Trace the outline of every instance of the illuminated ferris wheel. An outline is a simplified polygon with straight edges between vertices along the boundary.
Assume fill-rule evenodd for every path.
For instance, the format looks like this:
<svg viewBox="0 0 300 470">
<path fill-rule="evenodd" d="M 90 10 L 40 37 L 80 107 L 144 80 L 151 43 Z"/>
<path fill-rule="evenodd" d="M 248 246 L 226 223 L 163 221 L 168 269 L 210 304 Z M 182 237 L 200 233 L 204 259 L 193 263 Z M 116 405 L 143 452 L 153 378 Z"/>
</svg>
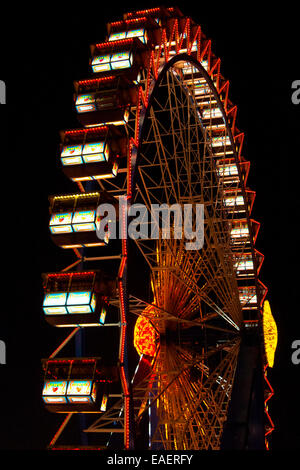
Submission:
<svg viewBox="0 0 300 470">
<path fill-rule="evenodd" d="M 74 251 L 77 260 L 62 271 L 44 274 L 45 296 L 43 306 L 46 320 L 53 326 L 72 329 L 59 347 L 43 362 L 44 374 L 43 400 L 50 411 L 67 414 L 50 443 L 50 448 L 56 448 L 76 413 L 87 417 L 80 429 L 94 448 L 193 450 L 229 448 L 251 448 L 267 446 L 267 437 L 274 428 L 266 403 L 274 392 L 266 376 L 267 366 L 272 367 L 276 345 L 276 328 L 266 296 L 267 289 L 258 277 L 264 256 L 254 248 L 260 224 L 250 217 L 256 194 L 246 186 L 250 163 L 242 157 L 243 133 L 236 128 L 237 107 L 229 100 L 229 82 L 221 75 L 220 64 L 201 28 L 175 8 L 157 8 L 126 14 L 123 20 L 108 24 L 108 35 L 105 42 L 91 45 L 90 78 L 76 81 L 74 105 L 81 128 L 63 131 L 60 157 L 62 170 L 77 186 L 75 193 L 50 196 L 50 230 L 53 241 L 61 248 Z M 192 208 L 190 231 L 195 235 L 196 207 L 201 207 L 203 218 L 201 245 L 193 249 L 186 249 L 191 240 L 187 233 L 180 237 L 172 225 L 166 237 L 162 211 L 156 222 L 156 237 L 150 236 L 154 204 L 166 208 Z M 99 353 L 58 358 L 59 353 L 84 330 L 91 332 L 89 341 L 99 345 Z M 96 235 L 101 219 L 96 209 L 103 202 L 116 208 L 119 239 L 114 239 L 108 223 L 102 240 Z M 133 206 L 142 208 L 133 228 L 144 236 L 128 238 L 126 218 Z M 260 431 L 256 444 L 251 442 L 253 422 Z M 256 415 L 252 409 L 262 409 L 264 413 Z"/>
</svg>

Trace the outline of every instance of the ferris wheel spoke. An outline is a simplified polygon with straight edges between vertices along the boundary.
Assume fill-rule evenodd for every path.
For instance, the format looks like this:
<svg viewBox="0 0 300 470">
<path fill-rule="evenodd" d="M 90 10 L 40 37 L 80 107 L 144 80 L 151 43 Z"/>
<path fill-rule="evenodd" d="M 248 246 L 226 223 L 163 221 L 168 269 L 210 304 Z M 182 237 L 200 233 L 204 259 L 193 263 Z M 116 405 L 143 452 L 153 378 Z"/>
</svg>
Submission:
<svg viewBox="0 0 300 470">
<path fill-rule="evenodd" d="M 230 311 L 233 318 L 221 307 L 211 297 L 203 288 L 199 287 L 195 279 L 193 265 L 191 268 L 185 258 L 186 264 L 184 268 L 179 265 L 175 254 L 170 251 L 168 261 L 164 255 L 159 251 L 159 257 L 164 256 L 164 263 L 161 258 L 158 264 L 157 257 L 157 251 L 150 250 L 148 244 L 136 242 L 151 268 L 154 298 L 157 299 L 156 304 L 161 307 L 160 302 L 166 303 L 163 298 L 167 299 L 168 304 L 175 303 L 177 298 L 179 301 L 180 309 L 177 308 L 177 316 L 181 316 L 187 319 L 192 315 L 197 307 L 200 313 L 203 302 L 208 306 L 216 313 L 232 326 L 238 330 L 240 322 L 239 316 L 240 310 L 234 315 L 235 310 L 231 308 L 232 304 L 232 300 L 230 296 L 230 291 L 227 295 L 228 300 L 226 303 L 226 298 L 220 296 L 221 289 L 216 279 L 214 280 L 215 286 L 211 286 L 211 290 L 215 292 L 217 287 L 219 289 L 217 297 L 225 307 L 227 311 Z M 174 286 L 172 298 L 166 293 L 172 288 L 172 283 Z M 145 253 L 145 245 L 149 249 L 148 254 Z M 172 311 L 170 308 L 164 310 Z M 186 258 L 190 258 L 189 254 Z M 167 245 L 168 241 L 164 243 Z"/>
<path fill-rule="evenodd" d="M 174 382 L 178 380 L 184 373 L 192 368 L 197 366 L 204 374 L 208 375 L 208 370 L 204 363 L 205 360 L 215 354 L 220 353 L 220 350 L 228 347 L 232 347 L 232 343 L 228 341 L 228 346 L 223 344 L 221 347 L 213 348 L 208 352 L 202 354 L 190 354 L 185 350 L 176 349 L 184 354 L 179 355 L 174 353 L 172 356 L 173 359 L 167 368 L 165 362 L 165 356 L 162 360 L 161 352 L 158 353 L 157 357 L 152 364 L 152 370 L 135 389 L 135 400 L 141 400 L 141 396 L 139 395 L 142 391 L 142 396 L 145 400 L 145 396 L 149 400 L 148 404 L 143 408 L 142 412 L 146 412 L 162 395 L 167 392 Z M 151 385 L 148 384 L 149 380 L 151 376 Z"/>
<path fill-rule="evenodd" d="M 236 368 L 237 358 L 239 350 L 239 342 L 236 342 L 226 356 L 218 365 L 216 369 L 210 373 L 203 385 L 200 395 L 193 403 L 192 409 L 189 410 L 190 414 L 190 419 L 186 421 L 183 431 L 184 435 L 186 435 L 187 428 L 196 423 L 199 418 L 202 422 L 202 426 L 193 426 L 194 432 L 194 441 L 199 442 L 205 435 L 205 445 L 209 448 L 218 448 L 224 422 L 226 418 L 227 410 L 230 398 Z M 205 427 L 205 433 L 202 432 L 203 426 Z M 205 403 L 205 409 L 203 406 Z"/>
<path fill-rule="evenodd" d="M 157 305 L 138 298 L 130 294 L 129 299 L 129 309 L 131 313 L 137 316 L 141 315 L 149 320 L 150 323 L 157 332 L 160 330 L 157 328 L 157 324 L 162 321 L 168 321 L 180 325 L 201 327 L 223 332 L 226 333 L 233 334 L 235 330 L 222 328 L 216 325 L 210 325 L 209 322 L 214 320 L 218 317 L 218 313 L 214 312 L 210 313 L 206 315 L 193 320 L 176 316 L 170 312 Z M 144 310 L 148 307 L 151 307 L 151 311 L 148 312 Z"/>
<path fill-rule="evenodd" d="M 234 376 L 239 343 L 236 342 L 227 347 L 228 352 L 225 357 L 214 370 L 210 371 L 202 367 L 198 380 L 191 380 L 190 367 L 181 367 L 180 372 L 167 384 L 161 387 L 155 399 L 160 401 L 158 423 L 151 442 L 162 442 L 165 449 L 186 449 L 217 448 L 225 418 Z M 175 369 L 183 363 L 181 355 L 173 354 L 169 356 L 168 368 Z M 192 407 L 186 405 L 193 402 Z M 210 357 L 216 352 L 210 353 Z M 173 438 L 169 439 L 171 434 Z"/>
<path fill-rule="evenodd" d="M 176 282 L 180 285 L 184 286 L 185 290 L 187 288 L 190 292 L 192 291 L 194 296 L 202 300 L 220 315 L 227 321 L 233 325 L 234 327 L 238 329 L 237 323 L 228 316 L 221 307 L 220 307 L 200 288 L 194 278 L 194 270 L 190 268 L 188 263 L 185 269 L 178 265 L 174 251 L 173 250 L 173 255 L 172 260 L 174 260 L 170 276 L 176 279 Z M 160 276 L 164 276 L 165 272 L 168 272 L 167 269 L 159 270 Z M 192 255 L 188 255 L 189 258 Z M 155 269 L 152 270 L 155 272 Z M 185 273 L 188 272 L 188 274 Z"/>
<path fill-rule="evenodd" d="M 190 104 L 188 99 L 182 100 L 178 104 L 178 95 L 174 91 L 174 82 L 172 86 L 173 90 L 170 94 L 170 81 L 168 88 L 169 94 L 164 105 L 164 113 L 168 112 L 169 120 L 169 129 L 163 126 L 160 118 L 159 111 L 162 111 L 162 104 L 154 111 L 152 106 L 150 113 L 152 133 L 149 131 L 144 141 L 145 148 L 154 143 L 154 156 L 151 162 L 155 164 L 157 159 L 161 165 L 161 172 L 165 187 L 172 187 L 172 197 L 177 201 L 186 196 L 190 198 L 192 194 L 190 190 L 192 182 L 191 175 L 195 170 L 194 165 L 199 164 L 200 144 L 199 128 L 194 124 L 193 127 L 190 122 L 182 123 L 182 117 L 179 112 L 179 108 L 181 109 L 187 107 L 188 113 L 190 110 Z M 191 139 L 191 130 L 193 130 L 193 137 L 196 142 L 196 151 L 193 150 L 194 162 L 188 154 L 195 144 Z M 152 170 L 148 164 L 144 169 L 150 173 Z M 189 135 L 185 133 L 187 125 L 189 128 Z M 141 153 L 142 159 L 148 160 L 141 151 Z M 194 191 L 193 196 L 199 195 L 199 191 Z M 166 143 L 167 139 L 171 144 L 171 148 Z M 142 160 L 139 167 L 144 168 Z M 199 186 L 201 180 L 199 179 L 196 184 Z M 194 106 L 193 112 L 196 116 L 196 110 Z M 171 165 L 174 171 L 170 172 Z M 175 183 L 177 190 L 173 189 Z M 166 194 L 167 200 L 169 196 Z M 175 102 L 172 101 L 171 96 Z"/>
<path fill-rule="evenodd" d="M 169 264 L 177 265 L 184 266 L 184 268 L 197 282 L 201 277 L 204 277 L 206 282 L 206 286 L 216 284 L 221 291 L 222 286 L 221 282 L 227 282 L 227 289 L 232 289 L 236 286 L 232 279 L 233 275 L 232 267 L 230 270 L 225 259 L 224 255 L 217 256 L 212 247 L 205 247 L 198 252 L 191 251 L 191 252 L 185 250 L 185 240 L 174 240 L 176 239 L 167 240 L 163 239 L 161 243 L 164 243 L 163 249 L 166 251 L 168 248 L 169 252 L 166 256 L 163 252 L 162 256 L 173 257 L 173 261 L 169 260 Z M 157 255 L 159 247 L 155 246 L 154 240 L 137 239 L 136 242 L 150 267 L 157 265 Z M 178 261 L 179 256 L 181 256 L 181 262 Z M 228 253 L 228 257 L 230 260 L 230 253 Z"/>
</svg>

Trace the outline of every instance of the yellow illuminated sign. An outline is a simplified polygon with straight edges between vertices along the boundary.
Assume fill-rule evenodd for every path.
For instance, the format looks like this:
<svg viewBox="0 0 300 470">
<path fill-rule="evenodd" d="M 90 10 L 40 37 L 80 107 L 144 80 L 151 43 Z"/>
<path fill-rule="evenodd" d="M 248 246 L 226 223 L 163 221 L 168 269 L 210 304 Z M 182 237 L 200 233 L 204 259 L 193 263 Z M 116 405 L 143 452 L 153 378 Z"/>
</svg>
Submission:
<svg viewBox="0 0 300 470">
<path fill-rule="evenodd" d="M 263 307 L 263 326 L 264 340 L 265 350 L 267 361 L 269 367 L 273 367 L 278 338 L 277 326 L 272 314 L 269 302 L 266 300 Z"/>
</svg>

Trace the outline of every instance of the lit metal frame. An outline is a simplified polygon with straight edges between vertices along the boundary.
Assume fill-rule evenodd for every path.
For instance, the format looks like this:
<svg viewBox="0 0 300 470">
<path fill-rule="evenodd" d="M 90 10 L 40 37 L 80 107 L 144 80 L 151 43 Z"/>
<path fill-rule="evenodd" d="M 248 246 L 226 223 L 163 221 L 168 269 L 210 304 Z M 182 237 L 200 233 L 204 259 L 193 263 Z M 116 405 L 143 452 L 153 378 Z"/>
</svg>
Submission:
<svg viewBox="0 0 300 470">
<path fill-rule="evenodd" d="M 148 30 L 148 43 L 149 51 L 147 64 L 141 72 L 141 79 L 137 88 L 137 104 L 131 107 L 131 112 L 127 126 L 128 138 L 127 167 L 112 180 L 98 180 L 100 188 L 118 196 L 122 195 L 127 197 L 128 204 L 134 201 L 136 194 L 135 182 L 137 174 L 146 173 L 147 164 L 139 164 L 142 136 L 146 113 L 151 113 L 152 127 L 156 133 L 157 143 L 157 160 L 166 162 L 159 153 L 163 147 L 152 105 L 157 85 L 167 70 L 175 69 L 179 61 L 191 64 L 195 69 L 189 78 L 181 74 L 182 86 L 190 89 L 193 105 L 193 112 L 201 112 L 203 104 L 193 91 L 193 82 L 198 71 L 210 90 L 208 104 L 210 118 L 202 121 L 205 127 L 202 141 L 196 136 L 198 143 L 209 149 L 215 126 L 213 112 L 216 102 L 225 123 L 223 133 L 230 141 L 230 145 L 222 152 L 218 154 L 219 160 L 230 158 L 235 163 L 238 170 L 238 178 L 225 186 L 229 189 L 239 189 L 246 201 L 246 190 L 245 186 L 250 164 L 242 158 L 242 146 L 245 135 L 236 128 L 237 108 L 229 99 L 229 81 L 224 79 L 220 71 L 220 60 L 212 53 L 211 43 L 202 32 L 201 27 L 197 25 L 189 18 L 185 18 L 176 8 L 159 8 L 124 15 L 124 21 L 108 24 L 108 31 L 121 31 L 124 26 L 127 30 L 133 24 L 147 24 L 152 17 L 161 19 L 156 23 L 161 25 L 152 35 Z M 124 361 L 127 345 L 127 319 L 132 307 L 132 299 L 128 298 L 126 279 L 128 258 L 127 249 L 127 241 L 123 238 L 119 276 L 119 298 L 114 301 L 120 308 L 120 368 L 123 391 L 123 399 L 119 409 L 123 415 L 124 447 L 128 449 L 133 447 L 131 407 L 132 402 L 128 372 Z M 257 232 L 252 230 L 254 225 L 250 217 L 252 211 L 245 207 L 244 218 L 249 229 L 249 238 L 241 242 L 237 247 L 233 246 L 231 251 L 243 254 L 246 250 L 251 252 L 254 266 L 254 279 L 258 300 L 258 306 L 256 320 L 258 325 L 261 321 L 261 310 L 266 291 L 262 296 L 258 274 L 259 268 L 254 246 Z M 204 275 L 210 260 L 207 254 L 200 270 L 189 256 L 187 257 L 188 271 L 193 274 L 193 288 L 196 288 L 196 275 Z M 234 341 L 234 360 L 228 362 L 226 371 L 233 381 L 238 346 Z M 139 247 L 150 264 L 157 252 L 144 247 L 142 242 L 137 242 Z M 245 322 L 240 306 L 236 303 L 233 323 L 237 326 Z M 220 433 L 216 431 L 215 435 L 210 437 L 208 448 L 218 448 Z M 159 370 L 166 372 L 164 347 L 161 345 Z M 105 432 L 101 416 L 96 424 L 85 431 L 94 433 L 100 428 Z M 71 269 L 74 265 L 83 261 L 88 261 L 88 256 L 83 259 L 77 249 L 73 249 L 79 259 L 65 270 Z M 164 444 L 165 448 L 173 448 L 161 432 L 159 437 L 154 437 Z M 162 311 L 159 316 L 158 327 L 163 324 L 170 312 Z M 165 188 L 166 174 L 156 186 L 156 190 Z M 227 220 L 238 220 L 234 211 L 227 215 Z M 168 85 L 168 92 L 174 95 L 174 82 Z M 77 327 L 63 343 L 62 348 L 78 330 Z M 81 191 L 85 193 L 84 182 L 76 182 Z M 134 313 L 142 314 L 143 301 L 139 301 L 141 305 Z M 225 184 L 220 177 L 218 186 L 221 192 Z M 147 202 L 151 201 L 150 190 L 146 186 Z M 223 239 L 227 239 L 228 249 L 228 232 L 223 229 L 222 233 Z M 197 442 L 181 444 L 197 448 Z M 238 279 L 234 279 L 235 287 L 227 292 L 235 292 Z M 222 402 L 219 402 L 219 413 L 223 413 Z M 178 442 L 184 443 L 182 431 L 181 438 L 177 437 Z M 211 308 L 217 311 L 216 304 L 210 303 Z M 149 388 L 144 384 L 141 388 L 144 392 Z M 207 391 L 212 383 L 207 380 Z M 231 279 L 229 286 L 233 283 L 231 275 L 226 277 Z M 106 415 L 105 419 L 111 415 L 109 409 Z M 194 425 L 187 419 L 192 430 Z M 211 150 L 207 157 L 212 159 Z M 199 430 L 194 436 L 200 437 Z M 191 284 L 187 282 L 187 287 L 191 289 Z M 107 427 L 107 432 L 112 432 L 111 428 Z M 113 412 L 112 422 L 116 418 Z M 222 316 L 222 309 L 217 313 Z M 172 107 L 169 114 L 172 118 Z M 200 294 L 204 297 L 204 289 Z M 169 250 L 173 248 L 170 243 Z M 266 434 L 270 433 L 269 427 Z M 206 289 L 210 287 L 208 282 Z M 208 296 L 205 299 L 208 304 Z M 168 78 L 173 75 L 167 74 Z"/>
</svg>

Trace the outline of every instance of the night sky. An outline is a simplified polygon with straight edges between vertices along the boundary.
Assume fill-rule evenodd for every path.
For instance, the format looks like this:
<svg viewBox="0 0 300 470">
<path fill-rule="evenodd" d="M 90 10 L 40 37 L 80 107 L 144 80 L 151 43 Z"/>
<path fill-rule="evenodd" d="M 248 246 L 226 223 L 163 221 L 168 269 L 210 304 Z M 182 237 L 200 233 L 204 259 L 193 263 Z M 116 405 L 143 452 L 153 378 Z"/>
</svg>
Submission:
<svg viewBox="0 0 300 470">
<path fill-rule="evenodd" d="M 52 328 L 43 320 L 41 272 L 59 271 L 75 260 L 73 252 L 62 251 L 51 242 L 48 230 L 48 195 L 74 191 L 77 187 L 64 176 L 58 165 L 59 130 L 80 127 L 73 109 L 73 80 L 89 78 L 90 43 L 105 41 L 107 22 L 119 20 L 126 11 L 160 6 L 155 2 L 127 2 L 124 8 L 108 2 L 89 2 L 61 10 L 60 4 L 36 7 L 23 5 L 16 10 L 8 8 L 4 20 L 10 26 L 1 41 L 0 79 L 7 84 L 7 104 L 0 107 L 1 124 L 2 226 L 2 298 L 0 337 L 7 346 L 7 365 L 0 365 L 0 449 L 38 450 L 46 447 L 62 418 L 48 413 L 43 407 L 41 399 L 42 377 L 40 359 L 49 356 L 67 334 L 60 329 Z M 230 98 L 238 107 L 237 125 L 245 134 L 243 155 L 251 164 L 248 186 L 257 192 L 252 217 L 262 224 L 255 247 L 266 256 L 259 279 L 269 288 L 268 298 L 279 330 L 279 341 L 274 369 L 267 375 L 276 391 L 268 409 L 276 427 L 269 444 L 272 450 L 293 450 L 300 448 L 299 377 L 300 367 L 291 363 L 292 341 L 300 339 L 299 316 L 299 171 L 300 106 L 291 102 L 291 83 L 300 78 L 297 18 L 289 1 L 261 10 L 261 2 L 240 3 L 217 7 L 216 2 L 176 2 L 184 14 L 193 18 L 212 41 L 213 51 L 222 61 L 221 73 L 230 81 Z M 171 2 L 165 2 L 165 6 L 176 6 Z"/>
</svg>

